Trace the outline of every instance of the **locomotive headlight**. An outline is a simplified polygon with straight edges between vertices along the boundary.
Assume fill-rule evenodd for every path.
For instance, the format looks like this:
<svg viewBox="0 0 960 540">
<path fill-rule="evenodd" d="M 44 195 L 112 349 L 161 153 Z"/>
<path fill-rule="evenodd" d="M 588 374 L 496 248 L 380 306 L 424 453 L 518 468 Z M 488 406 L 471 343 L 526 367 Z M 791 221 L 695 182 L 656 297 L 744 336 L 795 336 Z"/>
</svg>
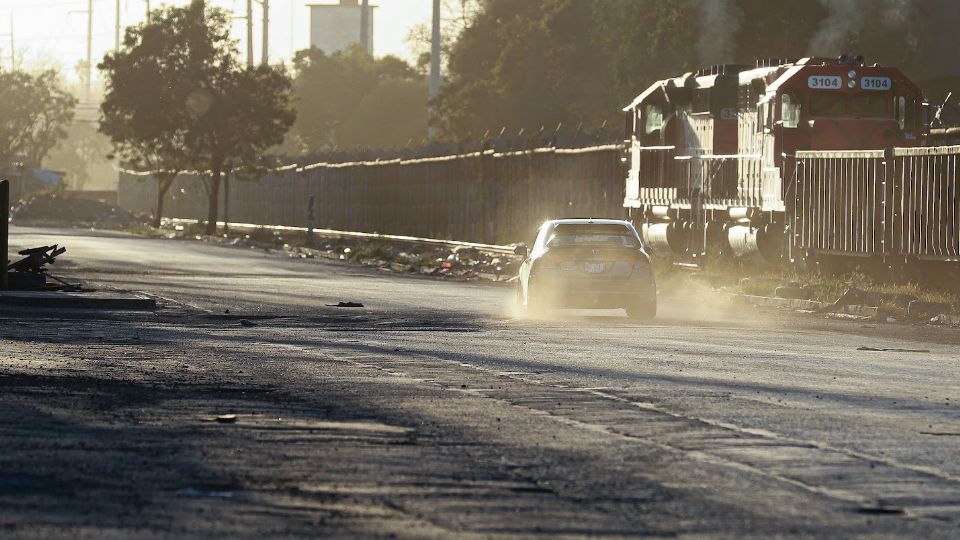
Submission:
<svg viewBox="0 0 960 540">
<path fill-rule="evenodd" d="M 856 77 L 857 75 L 856 71 L 851 70 L 851 71 L 848 72 L 848 77 L 852 79 Z"/>
<path fill-rule="evenodd" d="M 849 80 L 847 84 L 848 88 L 850 88 L 852 89 L 856 87 L 856 81 L 854 80 Z"/>
</svg>

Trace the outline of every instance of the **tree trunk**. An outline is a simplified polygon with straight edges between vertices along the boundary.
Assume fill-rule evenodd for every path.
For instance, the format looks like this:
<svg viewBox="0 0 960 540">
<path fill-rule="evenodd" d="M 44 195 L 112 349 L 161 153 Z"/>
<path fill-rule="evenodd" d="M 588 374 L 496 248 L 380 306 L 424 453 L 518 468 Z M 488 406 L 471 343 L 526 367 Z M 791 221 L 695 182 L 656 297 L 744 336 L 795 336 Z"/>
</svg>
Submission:
<svg viewBox="0 0 960 540">
<path fill-rule="evenodd" d="M 219 209 L 219 191 L 222 175 L 223 163 L 219 163 L 211 168 L 212 172 L 211 177 L 210 189 L 208 195 L 209 199 L 208 212 L 208 216 L 206 225 L 205 234 L 211 236 L 216 234 Z"/>
<path fill-rule="evenodd" d="M 156 206 L 152 226 L 157 229 L 161 226 L 161 222 L 165 198 L 166 195 L 173 183 L 173 179 L 157 178 L 158 185 Z"/>
</svg>

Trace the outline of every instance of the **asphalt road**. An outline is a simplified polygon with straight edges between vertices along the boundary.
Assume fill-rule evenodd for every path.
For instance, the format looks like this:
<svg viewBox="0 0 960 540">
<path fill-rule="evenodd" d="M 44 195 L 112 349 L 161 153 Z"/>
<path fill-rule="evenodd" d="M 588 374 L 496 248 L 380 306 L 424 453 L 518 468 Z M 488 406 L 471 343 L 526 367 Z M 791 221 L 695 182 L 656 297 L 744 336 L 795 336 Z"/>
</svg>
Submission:
<svg viewBox="0 0 960 540">
<path fill-rule="evenodd" d="M 324 534 L 426 536 L 621 536 L 652 535 L 878 537 L 956 537 L 960 532 L 960 372 L 957 329 L 840 321 L 729 304 L 716 297 L 678 290 L 661 299 L 661 316 L 647 324 L 630 321 L 617 311 L 558 313 L 544 321 L 513 318 L 510 286 L 486 283 L 461 283 L 391 273 L 330 261 L 289 259 L 275 253 L 111 234 L 12 228 L 13 246 L 63 243 L 70 249 L 54 269 L 97 285 L 143 291 L 209 315 L 189 335 L 171 339 L 170 322 L 143 322 L 137 331 L 168 348 L 178 339 L 205 353 L 197 373 L 212 373 L 234 364 L 235 384 L 268 383 L 303 398 L 318 400 L 317 387 L 339 399 L 338 412 L 347 401 L 366 421 L 382 423 L 383 438 L 410 431 L 419 438 L 402 458 L 386 459 L 369 445 L 355 451 L 365 460 L 338 471 L 337 483 L 365 485 L 362 497 L 374 497 L 381 512 L 367 529 L 354 522 L 330 521 L 317 525 Z M 448 483 L 442 495 L 422 494 L 423 479 L 400 489 L 386 479 L 426 474 Z M 30 340 L 24 332 L 0 336 L 9 347 L 26 347 Z M 255 327 L 217 329 L 240 316 L 255 322 Z M 361 310 L 326 307 L 339 301 L 363 302 Z M 5 494 L 2 465 L 0 461 L 0 498 Z M 301 449 L 321 462 L 320 450 Z"/>
</svg>

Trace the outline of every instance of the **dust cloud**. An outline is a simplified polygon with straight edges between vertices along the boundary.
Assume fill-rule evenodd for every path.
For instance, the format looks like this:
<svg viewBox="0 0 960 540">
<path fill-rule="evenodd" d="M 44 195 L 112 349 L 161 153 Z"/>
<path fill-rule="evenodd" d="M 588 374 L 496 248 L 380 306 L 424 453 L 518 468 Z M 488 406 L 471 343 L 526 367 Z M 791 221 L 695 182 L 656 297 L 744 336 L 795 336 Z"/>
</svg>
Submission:
<svg viewBox="0 0 960 540">
<path fill-rule="evenodd" d="M 512 288 L 509 300 L 504 307 L 503 315 L 509 319 L 538 322 L 571 323 L 575 325 L 648 326 L 726 327 L 764 329 L 783 328 L 782 315 L 766 309 L 762 310 L 744 304 L 732 294 L 718 291 L 704 283 L 685 278 L 674 279 L 667 275 L 658 289 L 658 313 L 654 319 L 646 320 L 628 318 L 624 309 L 546 309 L 534 314 L 528 313 L 523 309 Z"/>
</svg>

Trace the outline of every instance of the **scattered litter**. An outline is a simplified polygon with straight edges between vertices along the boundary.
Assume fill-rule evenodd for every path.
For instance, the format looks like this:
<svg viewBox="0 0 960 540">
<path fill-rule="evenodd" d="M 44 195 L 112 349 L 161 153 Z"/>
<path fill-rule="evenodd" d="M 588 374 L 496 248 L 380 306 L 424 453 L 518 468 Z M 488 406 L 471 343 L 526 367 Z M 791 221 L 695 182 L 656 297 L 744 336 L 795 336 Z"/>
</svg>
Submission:
<svg viewBox="0 0 960 540">
<path fill-rule="evenodd" d="M 886 323 L 891 324 L 898 322 L 898 321 L 895 317 L 889 316 L 885 319 L 885 321 Z"/>
<path fill-rule="evenodd" d="M 858 508 L 858 512 L 863 514 L 886 515 L 900 515 L 905 513 L 904 508 L 886 505 L 879 505 L 875 506 L 862 506 Z"/>
<path fill-rule="evenodd" d="M 843 293 L 835 302 L 823 306 L 820 311 L 833 311 L 847 306 L 858 305 L 877 307 L 883 304 L 891 303 L 902 309 L 908 308 L 909 304 L 917 299 L 913 296 L 904 294 L 872 292 L 854 288 L 848 288 Z"/>
<path fill-rule="evenodd" d="M 788 285 L 775 288 L 774 296 L 778 298 L 807 300 L 811 298 L 815 292 L 812 288 L 804 287 L 797 283 L 792 283 Z"/>
<path fill-rule="evenodd" d="M 325 306 L 329 307 L 352 308 L 361 308 L 365 306 L 361 303 L 357 302 L 345 302 L 341 301 L 336 304 L 328 304 Z"/>
<path fill-rule="evenodd" d="M 236 423 L 238 417 L 234 414 L 226 414 L 215 417 L 215 422 L 220 423 Z"/>
<path fill-rule="evenodd" d="M 861 321 L 871 320 L 873 317 L 866 316 L 843 313 L 826 313 L 825 318 L 848 320 Z M 809 313 L 814 313 L 811 311 L 806 311 Z M 802 309 L 797 311 L 803 311 Z"/>
<path fill-rule="evenodd" d="M 72 226 L 123 228 L 127 228 L 144 225 L 146 221 L 123 209 L 101 200 L 52 193 L 36 195 L 16 206 L 11 212 L 12 221 L 16 223 L 55 224 L 68 224 Z"/>
<path fill-rule="evenodd" d="M 928 321 L 932 324 L 940 325 L 949 323 L 949 319 L 946 315 L 942 313 L 938 315 L 933 317 Z"/>
<path fill-rule="evenodd" d="M 913 349 L 891 348 L 878 348 L 862 346 L 857 349 L 859 351 L 884 352 L 898 352 L 921 353 L 929 353 L 932 351 L 925 349 Z"/>
<path fill-rule="evenodd" d="M 921 317 L 933 317 L 949 313 L 953 311 L 953 307 L 950 303 L 938 302 L 927 302 L 919 300 L 915 300 L 908 303 L 908 314 L 912 316 Z"/>
<path fill-rule="evenodd" d="M 257 324 L 252 321 L 245 319 L 241 319 L 239 322 L 240 325 L 244 327 L 252 327 L 257 326 L 255 325 Z"/>
</svg>

